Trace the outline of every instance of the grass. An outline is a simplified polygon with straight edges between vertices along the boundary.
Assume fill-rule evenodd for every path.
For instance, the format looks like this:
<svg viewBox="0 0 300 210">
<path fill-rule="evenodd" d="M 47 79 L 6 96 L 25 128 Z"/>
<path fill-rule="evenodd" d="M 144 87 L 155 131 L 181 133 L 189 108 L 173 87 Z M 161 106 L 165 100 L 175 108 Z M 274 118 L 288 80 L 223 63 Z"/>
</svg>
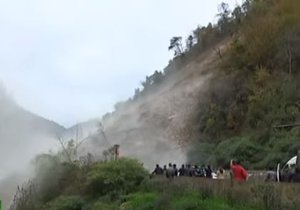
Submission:
<svg viewBox="0 0 300 210">
<path fill-rule="evenodd" d="M 264 209 L 260 208 L 253 207 L 249 205 L 243 205 L 236 203 L 231 203 L 223 198 L 211 197 L 213 196 L 208 197 L 203 195 L 202 192 L 194 190 L 186 191 L 185 190 L 179 191 L 175 188 L 172 190 L 168 190 L 168 193 L 160 191 L 152 192 L 141 192 L 130 195 L 127 202 L 127 206 L 126 210 L 188 210 L 249 210 Z"/>
<path fill-rule="evenodd" d="M 229 180 L 212 180 L 208 179 L 180 177 L 170 182 L 163 179 L 155 179 L 148 183 L 148 191 L 153 191 L 162 192 L 173 196 L 174 197 L 179 197 L 183 195 L 184 199 L 177 199 L 176 202 L 185 203 L 185 199 L 191 199 L 196 196 L 190 192 L 200 193 L 201 197 L 199 205 L 203 210 L 206 205 L 210 206 L 210 209 L 227 209 L 228 206 L 232 209 L 258 209 L 277 210 L 286 209 L 297 210 L 300 205 L 300 185 L 295 183 L 291 184 L 285 183 L 265 183 L 261 181 L 250 181 L 246 183 L 234 183 Z M 215 205 L 221 205 L 219 206 L 213 206 Z"/>
</svg>

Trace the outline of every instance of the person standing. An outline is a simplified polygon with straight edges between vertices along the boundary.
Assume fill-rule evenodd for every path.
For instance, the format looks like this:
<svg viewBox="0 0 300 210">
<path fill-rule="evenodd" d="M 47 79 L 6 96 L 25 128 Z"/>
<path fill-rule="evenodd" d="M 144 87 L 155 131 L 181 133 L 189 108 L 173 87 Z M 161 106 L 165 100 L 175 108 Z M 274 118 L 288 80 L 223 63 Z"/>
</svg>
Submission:
<svg viewBox="0 0 300 210">
<path fill-rule="evenodd" d="M 173 178 L 174 176 L 174 169 L 172 163 L 169 163 L 169 167 L 167 168 L 166 175 L 167 178 Z"/>
<path fill-rule="evenodd" d="M 167 166 L 165 164 L 163 167 L 163 174 L 166 175 L 167 170 Z"/>
<path fill-rule="evenodd" d="M 186 174 L 186 170 L 184 164 L 182 164 L 181 168 L 179 170 L 179 176 L 185 176 Z"/>
<path fill-rule="evenodd" d="M 205 169 L 206 178 L 212 178 L 212 170 L 210 165 L 208 165 Z"/>
<path fill-rule="evenodd" d="M 236 181 L 240 182 L 247 181 L 248 177 L 248 173 L 244 168 L 244 167 L 239 164 L 234 160 L 231 160 L 230 162 L 230 166 L 232 174 L 232 178 Z"/>
<path fill-rule="evenodd" d="M 163 175 L 163 171 L 164 173 L 163 169 L 158 165 L 160 164 L 157 164 L 155 169 L 154 170 L 151 175 L 153 176 L 154 175 Z"/>
<path fill-rule="evenodd" d="M 175 164 L 173 164 L 174 175 L 175 177 L 178 176 L 178 172 L 177 165 Z"/>
<path fill-rule="evenodd" d="M 224 180 L 225 178 L 225 170 L 221 167 L 220 167 L 217 172 L 217 179 Z"/>
</svg>

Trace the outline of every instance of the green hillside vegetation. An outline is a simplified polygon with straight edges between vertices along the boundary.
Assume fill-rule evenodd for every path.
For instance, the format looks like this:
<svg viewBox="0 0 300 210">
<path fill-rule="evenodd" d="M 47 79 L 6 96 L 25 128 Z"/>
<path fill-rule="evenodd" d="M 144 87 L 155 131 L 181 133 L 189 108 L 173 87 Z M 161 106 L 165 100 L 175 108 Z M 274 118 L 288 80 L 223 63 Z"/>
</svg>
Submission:
<svg viewBox="0 0 300 210">
<path fill-rule="evenodd" d="M 121 159 L 117 161 L 113 161 L 93 163 L 91 162 L 80 166 L 76 163 L 71 163 L 61 162 L 57 156 L 53 155 L 41 155 L 36 160 L 36 177 L 31 180 L 27 185 L 19 189 L 10 210 L 111 210 L 120 209 L 133 210 L 142 209 L 140 210 L 179 209 L 219 209 L 230 210 L 238 209 L 251 210 L 258 205 L 242 205 L 236 201 L 219 198 L 210 192 L 202 192 L 191 189 L 188 185 L 176 186 L 164 181 L 155 183 L 149 180 L 147 172 L 138 161 L 129 159 Z"/>
<path fill-rule="evenodd" d="M 252 168 L 263 168 L 275 166 L 279 162 L 283 162 L 295 155 L 300 146 L 300 128 L 296 126 L 278 128 L 278 125 L 296 124 L 300 122 L 300 44 L 300 2 L 295 0 L 252 1 L 240 26 L 233 36 L 231 45 L 226 54 L 220 70 L 211 81 L 211 87 L 208 94 L 208 100 L 200 103 L 198 117 L 195 122 L 198 126 L 200 139 L 197 146 L 200 150 L 191 151 L 191 158 L 195 161 L 212 162 L 219 165 L 224 165 L 233 157 L 238 159 L 246 166 Z M 198 151 L 200 155 L 195 155 Z"/>
<path fill-rule="evenodd" d="M 232 186 L 229 180 L 212 180 L 204 178 L 177 177 L 172 180 L 168 180 L 163 176 L 149 179 L 149 174 L 138 161 L 130 159 L 121 159 L 116 161 L 98 162 L 85 162 L 83 165 L 76 162 L 62 162 L 58 155 L 49 154 L 39 155 L 35 162 L 36 176 L 27 184 L 17 190 L 14 201 L 9 210 L 169 210 L 167 209 L 178 210 L 259 210 L 270 209 L 274 210 L 287 209 L 296 210 L 300 203 L 299 198 L 299 186 L 285 185 L 279 185 L 251 182 L 242 184 L 236 184 Z"/>
</svg>

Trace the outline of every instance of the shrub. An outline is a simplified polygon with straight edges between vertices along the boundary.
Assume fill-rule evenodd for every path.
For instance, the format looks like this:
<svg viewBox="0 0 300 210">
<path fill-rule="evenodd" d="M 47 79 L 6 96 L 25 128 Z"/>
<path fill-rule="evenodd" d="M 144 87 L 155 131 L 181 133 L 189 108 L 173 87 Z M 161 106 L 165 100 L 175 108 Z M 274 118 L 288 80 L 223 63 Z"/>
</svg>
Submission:
<svg viewBox="0 0 300 210">
<path fill-rule="evenodd" d="M 199 207 L 202 199 L 199 193 L 187 193 L 177 198 L 172 200 L 171 209 L 176 210 L 192 210 L 203 209 Z"/>
<path fill-rule="evenodd" d="M 216 159 L 218 164 L 222 166 L 223 166 L 229 163 L 230 159 L 235 159 L 241 162 L 245 167 L 249 167 L 250 161 L 253 162 L 258 161 L 256 157 L 259 153 L 263 152 L 263 150 L 260 146 L 255 144 L 250 138 L 251 137 L 235 137 L 226 140 L 222 142 L 217 146 L 216 151 Z"/>
<path fill-rule="evenodd" d="M 194 143 L 188 152 L 187 156 L 190 163 L 195 164 L 201 165 L 205 163 L 206 164 L 212 164 L 213 160 L 211 160 L 212 157 L 214 153 L 215 146 L 214 144 L 204 143 Z"/>
<path fill-rule="evenodd" d="M 43 202 L 47 202 L 51 200 L 61 194 L 69 187 L 73 187 L 72 193 L 76 193 L 76 184 L 79 184 L 79 182 L 76 182 L 77 175 L 79 171 L 79 167 L 77 165 L 70 163 L 62 163 L 57 156 L 44 154 L 38 156 L 35 161 L 36 171 L 34 182 L 37 187 L 37 195 L 39 199 Z"/>
<path fill-rule="evenodd" d="M 127 210 L 152 210 L 157 209 L 155 206 L 156 202 L 159 197 L 159 195 L 155 193 L 135 193 L 137 194 L 133 194 L 128 197 Z"/>
<path fill-rule="evenodd" d="M 102 163 L 97 164 L 87 175 L 86 189 L 89 193 L 103 195 L 109 193 L 128 193 L 134 191 L 148 175 L 148 173 L 138 161 L 130 159 L 121 159 L 117 161 L 113 161 Z"/>
<path fill-rule="evenodd" d="M 114 210 L 118 209 L 117 206 L 118 205 L 106 203 L 99 201 L 95 203 L 94 203 L 91 209 L 92 210 Z"/>
<path fill-rule="evenodd" d="M 81 210 L 85 203 L 83 199 L 81 197 L 77 196 L 61 196 L 50 202 L 46 204 L 43 208 L 43 210 Z"/>
</svg>

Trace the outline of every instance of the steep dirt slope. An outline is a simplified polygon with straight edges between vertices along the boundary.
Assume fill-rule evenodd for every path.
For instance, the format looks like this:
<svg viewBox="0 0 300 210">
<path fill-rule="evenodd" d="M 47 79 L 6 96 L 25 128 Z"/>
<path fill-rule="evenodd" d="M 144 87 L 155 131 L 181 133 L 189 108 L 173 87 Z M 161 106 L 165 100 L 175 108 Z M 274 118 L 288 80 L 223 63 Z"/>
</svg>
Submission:
<svg viewBox="0 0 300 210">
<path fill-rule="evenodd" d="M 188 124 L 189 119 L 192 117 L 198 100 L 200 100 L 201 91 L 205 90 L 206 85 L 220 61 L 221 60 L 214 49 L 218 48 L 224 51 L 228 45 L 229 40 L 225 40 L 213 48 L 206 51 L 184 67 L 178 70 L 167 78 L 159 88 L 141 99 L 127 104 L 112 114 L 113 115 L 104 121 L 105 130 L 111 144 L 121 144 L 121 155 L 135 157 L 144 162 L 147 167 L 151 167 L 156 163 L 166 164 L 170 161 L 179 164 L 185 161 L 185 142 L 189 141 L 194 137 L 190 135 Z"/>
</svg>

